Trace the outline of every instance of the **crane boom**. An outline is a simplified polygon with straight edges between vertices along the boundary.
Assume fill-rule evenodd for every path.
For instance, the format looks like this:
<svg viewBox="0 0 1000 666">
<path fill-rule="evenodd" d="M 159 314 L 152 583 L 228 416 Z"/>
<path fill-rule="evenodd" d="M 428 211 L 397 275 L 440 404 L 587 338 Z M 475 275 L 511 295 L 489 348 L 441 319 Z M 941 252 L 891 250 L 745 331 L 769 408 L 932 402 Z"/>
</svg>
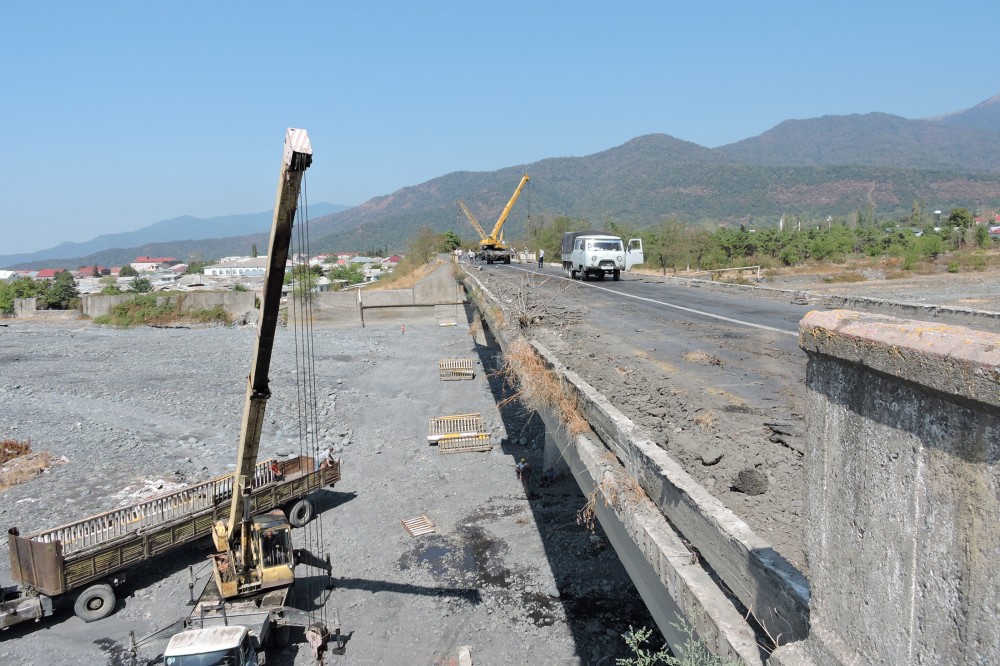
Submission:
<svg viewBox="0 0 1000 666">
<path fill-rule="evenodd" d="M 312 163 L 312 150 L 307 132 L 303 129 L 289 128 L 286 132 L 282 164 L 276 197 L 264 280 L 260 319 L 257 331 L 257 339 L 247 385 L 237 458 L 236 481 L 241 492 L 234 495 L 226 532 L 232 535 L 238 522 L 243 519 L 243 490 L 248 491 L 257 459 L 266 402 L 270 396 L 268 375 L 280 305 L 281 295 L 292 230 L 303 173 Z"/>
<path fill-rule="evenodd" d="M 488 236 L 475 217 L 461 199 L 457 203 L 464 214 L 475 229 L 479 233 L 481 240 L 485 240 Z"/>
<path fill-rule="evenodd" d="M 525 173 L 522 178 L 509 201 L 503 210 L 494 227 L 489 237 L 482 242 L 482 244 L 490 243 L 496 245 L 502 243 L 502 229 L 513 206 L 519 197 L 522 190 L 530 179 L 529 175 Z"/>
</svg>

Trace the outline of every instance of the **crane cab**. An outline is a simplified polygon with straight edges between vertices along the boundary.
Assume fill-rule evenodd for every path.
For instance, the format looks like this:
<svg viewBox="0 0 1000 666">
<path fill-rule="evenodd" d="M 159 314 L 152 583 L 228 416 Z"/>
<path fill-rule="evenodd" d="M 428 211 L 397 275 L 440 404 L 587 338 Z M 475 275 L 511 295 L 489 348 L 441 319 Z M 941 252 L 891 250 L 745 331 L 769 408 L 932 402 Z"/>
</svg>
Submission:
<svg viewBox="0 0 1000 666">
<path fill-rule="evenodd" d="M 215 582 L 221 596 L 226 599 L 255 593 L 274 588 L 291 585 L 294 581 L 294 552 L 292 546 L 291 527 L 283 512 L 278 510 L 253 517 L 248 523 L 242 523 L 237 533 L 230 539 L 224 552 L 213 556 Z M 244 543 L 243 527 L 248 525 L 250 529 L 247 539 L 248 543 Z"/>
</svg>

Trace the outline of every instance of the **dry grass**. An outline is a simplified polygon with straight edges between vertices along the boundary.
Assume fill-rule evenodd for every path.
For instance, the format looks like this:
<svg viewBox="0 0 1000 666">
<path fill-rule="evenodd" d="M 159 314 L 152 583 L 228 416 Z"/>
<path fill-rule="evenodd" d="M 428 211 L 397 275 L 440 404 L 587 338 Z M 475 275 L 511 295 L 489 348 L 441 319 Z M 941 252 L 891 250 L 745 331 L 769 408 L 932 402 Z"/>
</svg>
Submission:
<svg viewBox="0 0 1000 666">
<path fill-rule="evenodd" d="M 593 531 L 597 521 L 596 512 L 599 500 L 605 507 L 612 506 L 619 511 L 635 506 L 646 496 L 644 491 L 636 479 L 628 476 L 608 473 L 587 497 L 587 501 L 577 514 L 577 522 L 588 530 Z"/>
<path fill-rule="evenodd" d="M 865 276 L 855 271 L 844 271 L 826 276 L 823 281 L 827 283 L 849 283 L 862 282 L 868 280 Z"/>
<path fill-rule="evenodd" d="M 32 453 L 30 442 L 9 439 L 0 441 L 0 491 L 30 480 L 41 474 L 51 466 L 53 462 L 51 454 L 44 452 Z"/>
<path fill-rule="evenodd" d="M 724 363 L 719 358 L 701 351 L 691 351 L 683 353 L 683 359 L 689 363 L 695 364 L 712 365 L 722 367 Z"/>
<path fill-rule="evenodd" d="M 408 270 L 406 265 L 402 263 L 395 268 L 392 273 L 382 277 L 370 287 L 366 287 L 367 290 L 379 290 L 412 288 L 415 284 L 445 263 L 443 259 L 437 258 L 431 261 Z"/>
<path fill-rule="evenodd" d="M 516 388 L 515 392 L 499 403 L 501 408 L 515 401 L 519 401 L 531 410 L 538 411 L 549 409 L 556 413 L 560 421 L 571 435 L 576 435 L 589 430 L 589 424 L 583 416 L 576 396 L 569 393 L 555 375 L 549 369 L 542 358 L 524 338 L 518 338 L 510 346 L 505 355 L 504 365 L 497 372 L 509 386 Z"/>
<path fill-rule="evenodd" d="M 706 410 L 699 414 L 694 418 L 694 422 L 704 430 L 711 431 L 714 423 L 715 413 L 711 410 Z"/>
<path fill-rule="evenodd" d="M 9 439 L 0 440 L 0 464 L 4 464 L 13 459 L 31 453 L 31 448 L 30 441 L 26 441 Z"/>
</svg>

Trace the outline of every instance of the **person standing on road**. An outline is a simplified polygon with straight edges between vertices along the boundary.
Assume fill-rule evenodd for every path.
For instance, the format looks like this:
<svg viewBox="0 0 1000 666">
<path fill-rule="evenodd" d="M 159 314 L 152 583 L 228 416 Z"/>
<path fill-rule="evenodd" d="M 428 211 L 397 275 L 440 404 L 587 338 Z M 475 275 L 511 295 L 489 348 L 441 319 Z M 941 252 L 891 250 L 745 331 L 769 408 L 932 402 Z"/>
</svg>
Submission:
<svg viewBox="0 0 1000 666">
<path fill-rule="evenodd" d="M 540 249 L 538 255 L 538 267 L 540 270 L 543 266 L 544 258 L 544 249 Z"/>
<path fill-rule="evenodd" d="M 472 265 L 474 260 L 474 253 L 472 249 L 468 250 L 468 262 L 471 266 Z"/>
</svg>

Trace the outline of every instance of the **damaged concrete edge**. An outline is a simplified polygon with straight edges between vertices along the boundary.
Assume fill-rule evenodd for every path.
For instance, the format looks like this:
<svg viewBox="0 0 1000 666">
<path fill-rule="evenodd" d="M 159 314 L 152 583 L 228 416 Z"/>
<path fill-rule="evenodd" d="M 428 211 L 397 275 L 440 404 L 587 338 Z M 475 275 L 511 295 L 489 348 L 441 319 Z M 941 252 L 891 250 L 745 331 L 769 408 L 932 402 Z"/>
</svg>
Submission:
<svg viewBox="0 0 1000 666">
<path fill-rule="evenodd" d="M 809 312 L 800 322 L 799 344 L 805 351 L 859 364 L 885 374 L 922 385 L 944 393 L 1000 407 L 1000 334 L 948 325 L 896 319 L 888 316 L 842 310 Z"/>
<path fill-rule="evenodd" d="M 777 644 L 803 639 L 808 631 L 808 583 L 804 576 L 743 521 L 704 488 L 642 430 L 574 372 L 567 370 L 536 341 L 532 346 L 553 370 L 562 375 L 579 399 L 584 415 L 596 433 L 610 448 L 663 514 L 699 552 L 739 600 L 748 608 Z"/>
<path fill-rule="evenodd" d="M 694 629 L 696 634 L 719 654 L 732 656 L 747 664 L 761 664 L 754 632 L 726 594 L 702 567 L 691 562 L 692 554 L 653 501 L 646 497 L 643 510 L 635 512 L 626 519 L 618 518 L 630 533 L 637 546 L 641 549 L 648 566 L 657 574 L 667 592 Z M 587 460 L 586 468 L 601 465 L 610 471 L 612 463 L 625 473 L 632 472 L 619 462 L 633 459 L 614 437 L 608 440 L 616 450 L 613 462 L 607 455 L 607 448 L 592 443 L 585 437 L 579 436 L 572 440 L 554 416 L 542 414 L 550 431 L 562 433 L 561 446 L 572 446 L 577 457 Z M 490 323 L 495 338 L 503 351 L 509 343 L 495 322 L 489 308 L 481 308 L 481 315 Z M 475 287 L 470 293 L 474 296 L 477 290 L 500 308 L 500 302 L 476 277 L 466 274 Z M 543 349 L 542 357 L 566 382 L 568 372 Z M 588 473 L 589 480 L 577 478 L 582 488 L 593 489 L 601 480 Z M 669 624 L 674 618 L 667 618 L 661 629 L 665 636 L 675 632 Z M 634 428 L 634 424 L 617 411 L 618 416 Z M 698 486 L 704 495 L 714 500 L 704 489 Z M 734 514 L 733 518 L 746 527 Z"/>
<path fill-rule="evenodd" d="M 679 613 L 699 638 L 717 655 L 755 666 L 763 663 L 753 630 L 721 589 L 648 497 L 636 495 L 615 504 L 600 496 L 595 497 L 596 512 L 610 538 L 614 538 L 614 530 L 607 527 L 609 519 L 622 527 L 648 570 L 669 594 Z M 595 443 L 585 435 L 559 437 L 560 445 L 575 449 L 570 456 L 564 454 L 581 487 L 592 493 L 606 478 L 621 487 L 628 472 L 600 443 Z M 679 617 L 658 617 L 658 625 L 667 625 L 664 635 L 670 635 L 675 651 L 686 639 L 679 626 Z M 551 415 L 542 415 L 548 429 L 555 431 L 561 428 L 558 418 Z M 640 589 L 645 598 L 652 591 Z M 578 458 L 580 464 L 573 465 L 573 457 Z"/>
<path fill-rule="evenodd" d="M 635 279 L 652 278 L 659 281 L 680 283 L 688 286 L 706 288 L 722 291 L 739 292 L 765 296 L 771 298 L 793 298 L 804 295 L 809 300 L 820 301 L 826 306 L 832 308 L 849 308 L 853 306 L 884 310 L 894 314 L 932 318 L 943 317 L 960 321 L 1000 322 L 1000 313 L 990 311 L 939 305 L 901 302 L 860 296 L 845 296 L 817 293 L 801 290 L 792 290 L 769 287 L 710 281 L 696 278 L 690 278 L 641 274 L 641 278 Z"/>
</svg>

